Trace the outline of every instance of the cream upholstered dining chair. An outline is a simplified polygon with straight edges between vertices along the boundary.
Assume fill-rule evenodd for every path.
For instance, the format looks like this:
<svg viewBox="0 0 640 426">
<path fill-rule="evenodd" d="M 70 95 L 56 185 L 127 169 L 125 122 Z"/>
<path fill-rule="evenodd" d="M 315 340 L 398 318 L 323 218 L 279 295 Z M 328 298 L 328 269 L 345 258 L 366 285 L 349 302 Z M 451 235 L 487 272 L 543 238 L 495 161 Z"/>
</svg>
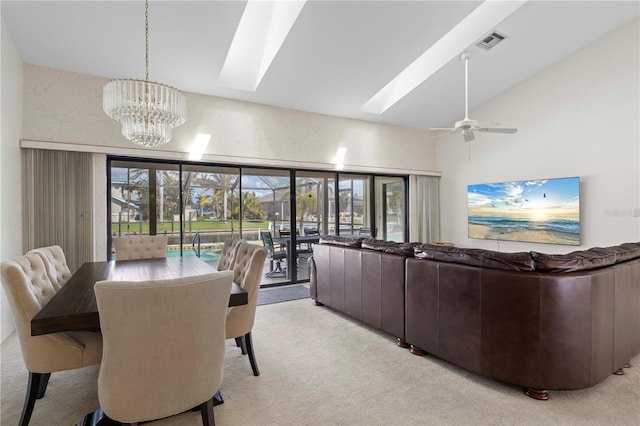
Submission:
<svg viewBox="0 0 640 426">
<path fill-rule="evenodd" d="M 151 258 L 159 258 L 166 257 L 166 252 L 168 241 L 168 236 L 164 235 L 135 235 L 124 237 L 113 237 L 113 246 L 115 250 L 116 260 L 146 259 Z"/>
<path fill-rule="evenodd" d="M 113 420 L 130 424 L 172 416 L 199 406 L 204 425 L 214 425 L 213 398 L 222 384 L 225 350 L 225 320 L 233 276 L 232 271 L 222 271 L 191 277 L 137 282 L 125 281 L 102 281 L 95 284 L 95 292 L 104 344 L 103 354 L 98 381 L 98 394 L 101 407 L 106 416 Z"/>
<path fill-rule="evenodd" d="M 228 310 L 226 321 L 226 339 L 235 338 L 241 348 L 243 354 L 248 354 L 253 373 L 256 377 L 260 374 L 254 352 L 251 333 L 254 322 L 260 283 L 265 260 L 267 255 L 267 249 L 261 246 L 244 242 L 238 245 L 236 252 L 233 270 L 234 276 L 234 282 L 248 292 L 248 304 L 232 307 Z"/>
<path fill-rule="evenodd" d="M 102 338 L 100 333 L 82 332 L 59 333 L 31 336 L 31 320 L 55 294 L 56 290 L 49 277 L 42 259 L 39 255 L 33 253 L 4 261 L 0 264 L 2 281 L 14 319 L 24 362 L 29 373 L 27 391 L 19 425 L 28 425 L 33 411 L 36 400 L 44 396 L 49 379 L 52 372 L 75 369 L 100 363 L 102 354 Z"/>
<path fill-rule="evenodd" d="M 72 275 L 69 267 L 66 261 L 66 257 L 62 248 L 58 245 L 53 245 L 47 247 L 37 248 L 30 251 L 26 254 L 37 254 L 43 261 L 49 277 L 56 291 L 63 287 Z"/>
<path fill-rule="evenodd" d="M 217 267 L 217 271 L 228 270 L 232 270 L 234 265 L 235 257 L 236 252 L 238 247 L 242 242 L 247 242 L 243 239 L 232 239 L 230 238 L 225 240 L 220 258 Z"/>
</svg>

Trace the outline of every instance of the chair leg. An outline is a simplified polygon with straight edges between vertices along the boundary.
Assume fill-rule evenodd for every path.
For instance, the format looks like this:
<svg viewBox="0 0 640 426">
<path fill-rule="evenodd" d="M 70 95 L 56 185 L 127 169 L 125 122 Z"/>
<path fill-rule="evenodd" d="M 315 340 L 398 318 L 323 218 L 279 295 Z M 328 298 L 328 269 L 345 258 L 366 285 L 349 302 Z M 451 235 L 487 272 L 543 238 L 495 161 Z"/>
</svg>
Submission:
<svg viewBox="0 0 640 426">
<path fill-rule="evenodd" d="M 248 355 L 253 372 L 254 376 L 259 376 L 260 374 L 254 352 L 253 347 L 251 335 L 251 331 L 244 336 L 244 339 L 246 344 Z"/>
<path fill-rule="evenodd" d="M 41 399 L 45 394 L 49 379 L 50 379 L 51 373 L 44 373 L 46 374 L 42 374 L 42 376 L 38 390 L 38 393 L 36 397 L 37 399 Z"/>
<path fill-rule="evenodd" d="M 200 405 L 200 409 L 202 418 L 202 422 L 203 426 L 215 426 L 215 423 L 213 407 L 213 397 L 211 399 L 205 402 Z"/>
<path fill-rule="evenodd" d="M 237 346 L 241 348 L 241 351 L 242 355 L 246 355 L 247 353 L 247 347 L 244 336 L 241 336 L 237 338 L 236 339 Z"/>
<path fill-rule="evenodd" d="M 48 382 L 48 377 L 50 373 L 45 374 L 29 372 L 28 386 L 22 413 L 19 422 L 19 426 L 26 426 L 28 425 L 32 414 L 36 399 L 37 399 L 41 389 L 43 394 L 46 387 L 46 382 Z M 45 382 L 44 388 L 42 388 L 41 384 L 44 380 Z"/>
<path fill-rule="evenodd" d="M 283 276 L 285 273 L 285 272 L 282 268 L 281 264 L 281 260 L 276 260 L 276 265 L 275 270 L 272 265 L 271 269 L 272 270 L 264 275 L 266 276 L 270 276 L 278 274 L 278 275 L 282 274 Z M 273 263 L 273 259 L 271 262 Z"/>
</svg>

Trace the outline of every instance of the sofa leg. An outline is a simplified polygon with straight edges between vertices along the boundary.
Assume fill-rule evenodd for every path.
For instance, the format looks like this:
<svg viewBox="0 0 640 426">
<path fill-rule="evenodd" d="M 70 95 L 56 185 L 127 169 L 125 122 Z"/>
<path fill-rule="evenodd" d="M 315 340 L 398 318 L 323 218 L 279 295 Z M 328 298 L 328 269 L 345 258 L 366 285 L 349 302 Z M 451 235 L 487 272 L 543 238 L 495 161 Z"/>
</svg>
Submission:
<svg viewBox="0 0 640 426">
<path fill-rule="evenodd" d="M 525 394 L 530 397 L 537 400 L 547 400 L 549 399 L 549 395 L 547 390 L 543 390 L 530 388 L 525 389 Z"/>
<path fill-rule="evenodd" d="M 414 345 L 411 345 L 411 347 L 410 352 L 415 355 L 420 356 L 422 356 L 426 354 L 426 352 L 420 348 Z"/>
<path fill-rule="evenodd" d="M 402 348 L 410 348 L 410 345 L 403 339 L 398 337 L 397 340 L 397 346 L 401 347 Z"/>
<path fill-rule="evenodd" d="M 620 368 L 613 373 L 615 375 L 623 375 L 625 374 L 623 370 L 623 368 Z"/>
<path fill-rule="evenodd" d="M 314 300 L 315 307 L 316 306 L 324 306 L 324 304 L 316 300 Z"/>
</svg>

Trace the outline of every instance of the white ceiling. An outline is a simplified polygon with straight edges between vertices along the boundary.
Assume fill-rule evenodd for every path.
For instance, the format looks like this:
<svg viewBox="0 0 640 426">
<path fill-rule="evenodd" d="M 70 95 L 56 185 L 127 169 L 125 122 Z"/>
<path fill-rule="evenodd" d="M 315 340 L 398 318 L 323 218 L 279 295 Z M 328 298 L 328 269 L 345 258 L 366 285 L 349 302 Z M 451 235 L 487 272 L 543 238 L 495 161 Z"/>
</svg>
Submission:
<svg viewBox="0 0 640 426">
<path fill-rule="evenodd" d="M 424 129 L 448 125 L 464 116 L 464 63 L 455 58 L 382 115 L 361 112 L 362 105 L 403 69 L 483 2 L 477 1 L 310 1 L 303 8 L 295 24 L 257 90 L 248 92 L 217 86 L 216 82 L 245 5 L 245 1 L 152 1 L 149 6 L 150 32 L 150 80 L 172 85 L 180 90 L 326 114 Z M 140 1 L 14 1 L 2 0 L 2 17 L 25 63 L 111 78 L 144 78 L 144 3 Z M 473 55 L 469 65 L 469 102 L 472 109 L 640 15 L 640 1 L 543 1 L 531 0 L 493 29 L 509 37 L 489 52 L 472 46 Z M 463 52 L 450 52 L 453 59 Z M 490 117 L 472 117 L 482 120 Z"/>
</svg>

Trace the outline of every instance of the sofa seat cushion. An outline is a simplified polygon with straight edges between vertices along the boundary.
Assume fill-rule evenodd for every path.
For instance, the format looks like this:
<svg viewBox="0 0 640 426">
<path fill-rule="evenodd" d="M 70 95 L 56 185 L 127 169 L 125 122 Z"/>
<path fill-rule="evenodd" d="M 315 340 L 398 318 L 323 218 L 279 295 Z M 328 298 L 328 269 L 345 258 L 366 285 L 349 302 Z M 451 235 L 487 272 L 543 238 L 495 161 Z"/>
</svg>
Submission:
<svg viewBox="0 0 640 426">
<path fill-rule="evenodd" d="M 464 264 L 474 266 L 514 271 L 535 271 L 535 266 L 531 253 L 523 252 L 507 253 L 481 249 L 464 248 L 440 246 L 425 244 L 414 248 L 415 257 L 423 259 L 429 259 L 446 262 Z"/>
<path fill-rule="evenodd" d="M 531 254 L 534 260 L 536 270 L 542 272 L 571 272 L 595 269 L 607 266 L 612 265 L 616 262 L 616 251 L 611 248 L 599 248 L 595 247 L 584 251 L 576 251 L 566 254 L 548 254 L 532 251 Z"/>
</svg>

